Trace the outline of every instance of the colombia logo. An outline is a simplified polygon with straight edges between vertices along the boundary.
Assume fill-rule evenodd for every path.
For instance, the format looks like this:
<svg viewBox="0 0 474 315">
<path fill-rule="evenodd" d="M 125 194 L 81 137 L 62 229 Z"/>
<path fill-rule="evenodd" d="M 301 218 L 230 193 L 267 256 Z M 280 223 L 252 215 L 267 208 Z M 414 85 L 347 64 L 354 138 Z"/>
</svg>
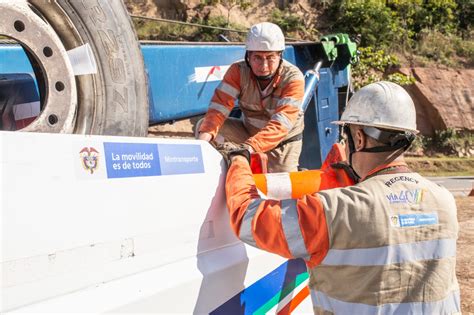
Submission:
<svg viewBox="0 0 474 315">
<path fill-rule="evenodd" d="M 90 174 L 93 174 L 95 170 L 96 171 L 98 167 L 99 157 L 99 152 L 95 149 L 92 147 L 84 147 L 79 153 L 82 165 L 86 171 L 90 172 Z"/>
</svg>

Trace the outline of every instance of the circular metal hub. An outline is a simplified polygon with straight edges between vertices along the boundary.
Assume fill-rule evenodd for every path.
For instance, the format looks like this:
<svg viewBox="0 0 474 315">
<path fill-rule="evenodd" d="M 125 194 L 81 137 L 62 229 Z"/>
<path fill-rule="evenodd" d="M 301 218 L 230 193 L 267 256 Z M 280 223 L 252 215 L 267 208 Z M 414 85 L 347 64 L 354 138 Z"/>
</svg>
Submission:
<svg viewBox="0 0 474 315">
<path fill-rule="evenodd" d="M 31 9 L 26 1 L 20 1 L 0 0 L 0 35 L 5 35 L 19 42 L 36 60 L 40 66 L 43 75 L 45 91 L 43 108 L 39 116 L 22 131 L 36 131 L 58 133 L 69 133 L 73 131 L 77 105 L 77 95 L 75 77 L 65 49 L 55 31 Z"/>
</svg>

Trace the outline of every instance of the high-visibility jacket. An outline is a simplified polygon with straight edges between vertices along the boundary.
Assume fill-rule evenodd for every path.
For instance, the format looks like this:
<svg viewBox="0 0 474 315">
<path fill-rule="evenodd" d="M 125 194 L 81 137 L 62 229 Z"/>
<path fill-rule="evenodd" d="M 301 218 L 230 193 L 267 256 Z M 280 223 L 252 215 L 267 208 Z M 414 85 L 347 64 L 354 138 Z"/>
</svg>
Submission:
<svg viewBox="0 0 474 315">
<path fill-rule="evenodd" d="M 243 116 L 243 123 L 251 136 L 246 142 L 257 152 L 266 152 L 276 147 L 283 141 L 299 134 L 303 131 L 303 114 L 301 109 L 304 92 L 304 77 L 300 70 L 295 66 L 284 60 L 283 61 L 268 90 L 262 95 L 257 81 L 250 68 L 245 61 L 238 61 L 230 66 L 221 82 L 216 89 L 210 103 L 208 111 L 198 131 L 210 133 L 214 138 L 233 108 L 237 99 Z"/>
<path fill-rule="evenodd" d="M 255 247 L 289 258 L 303 258 L 306 262 L 310 276 L 309 285 L 315 314 L 452 314 L 460 312 L 460 294 L 455 272 L 456 241 L 458 232 L 455 200 L 449 192 L 415 173 L 408 172 L 406 166 L 395 163 L 375 170 L 375 174 L 353 186 L 328 190 L 294 199 L 280 200 L 263 200 L 258 194 L 248 163 L 243 159 L 235 159 L 229 169 L 226 181 L 227 202 L 233 230 L 241 240 Z M 402 166 L 406 170 L 400 173 Z"/>
</svg>

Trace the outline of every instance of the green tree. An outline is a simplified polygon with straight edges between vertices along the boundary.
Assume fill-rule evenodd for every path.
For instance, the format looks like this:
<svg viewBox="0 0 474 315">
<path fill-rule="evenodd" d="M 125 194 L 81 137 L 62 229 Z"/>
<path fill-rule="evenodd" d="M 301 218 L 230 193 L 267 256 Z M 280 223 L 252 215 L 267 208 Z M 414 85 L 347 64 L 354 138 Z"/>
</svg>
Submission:
<svg viewBox="0 0 474 315">
<path fill-rule="evenodd" d="M 460 34 L 466 39 L 470 36 L 470 32 L 473 28 L 474 18 L 474 0 L 457 0 L 456 3 L 457 3 L 456 14 L 458 22 L 458 29 Z"/>
<path fill-rule="evenodd" d="M 385 5 L 384 1 L 376 0 L 366 0 L 356 1 L 340 0 L 334 2 L 332 10 L 336 15 L 336 21 L 332 29 L 338 32 L 347 32 L 352 35 L 361 35 L 361 46 L 371 46 L 378 48 L 383 48 L 390 47 L 394 41 L 398 41 L 402 30 L 400 24 L 391 10 Z"/>
<path fill-rule="evenodd" d="M 304 29 L 303 27 L 304 23 L 299 15 L 293 14 L 287 10 L 281 10 L 276 8 L 272 12 L 270 21 L 280 26 L 284 33 L 287 33 L 297 31 L 303 31 Z"/>
</svg>

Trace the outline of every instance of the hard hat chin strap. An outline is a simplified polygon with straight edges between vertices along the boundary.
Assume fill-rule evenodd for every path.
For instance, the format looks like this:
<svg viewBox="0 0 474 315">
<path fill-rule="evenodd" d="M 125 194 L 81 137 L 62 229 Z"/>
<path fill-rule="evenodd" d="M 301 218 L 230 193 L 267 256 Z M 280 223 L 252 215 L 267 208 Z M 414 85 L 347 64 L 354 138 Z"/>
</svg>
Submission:
<svg viewBox="0 0 474 315">
<path fill-rule="evenodd" d="M 361 177 L 359 176 L 355 170 L 352 165 L 352 157 L 355 152 L 356 152 L 355 148 L 355 144 L 349 127 L 348 125 L 344 125 L 343 127 L 343 131 L 344 133 L 347 137 L 347 141 L 349 148 L 349 166 L 351 169 L 357 182 L 359 181 Z"/>
<path fill-rule="evenodd" d="M 355 152 L 362 152 L 374 153 L 396 151 L 403 148 L 403 152 L 407 150 L 415 138 L 415 135 L 412 133 L 407 131 L 403 132 L 397 131 L 391 131 L 381 130 L 377 128 L 373 127 L 364 126 L 363 130 L 365 134 L 373 138 L 379 142 L 385 144 L 384 146 L 380 146 L 369 148 L 364 148 L 358 151 L 356 151 L 355 146 L 354 140 L 351 133 L 350 129 L 348 125 L 343 125 L 343 131 L 347 137 L 347 141 L 349 149 L 349 164 L 353 171 L 356 176 L 360 179 L 360 177 L 354 169 L 352 163 L 352 157 Z"/>
<path fill-rule="evenodd" d="M 385 144 L 384 146 L 380 146 L 376 147 L 362 149 L 361 152 L 376 152 L 388 152 L 403 149 L 402 153 L 407 150 L 415 138 L 415 136 L 413 133 L 406 131 L 403 132 L 399 131 L 389 131 L 383 130 L 373 127 L 364 126 L 363 130 L 365 134 L 373 138 L 379 142 Z"/>
</svg>

